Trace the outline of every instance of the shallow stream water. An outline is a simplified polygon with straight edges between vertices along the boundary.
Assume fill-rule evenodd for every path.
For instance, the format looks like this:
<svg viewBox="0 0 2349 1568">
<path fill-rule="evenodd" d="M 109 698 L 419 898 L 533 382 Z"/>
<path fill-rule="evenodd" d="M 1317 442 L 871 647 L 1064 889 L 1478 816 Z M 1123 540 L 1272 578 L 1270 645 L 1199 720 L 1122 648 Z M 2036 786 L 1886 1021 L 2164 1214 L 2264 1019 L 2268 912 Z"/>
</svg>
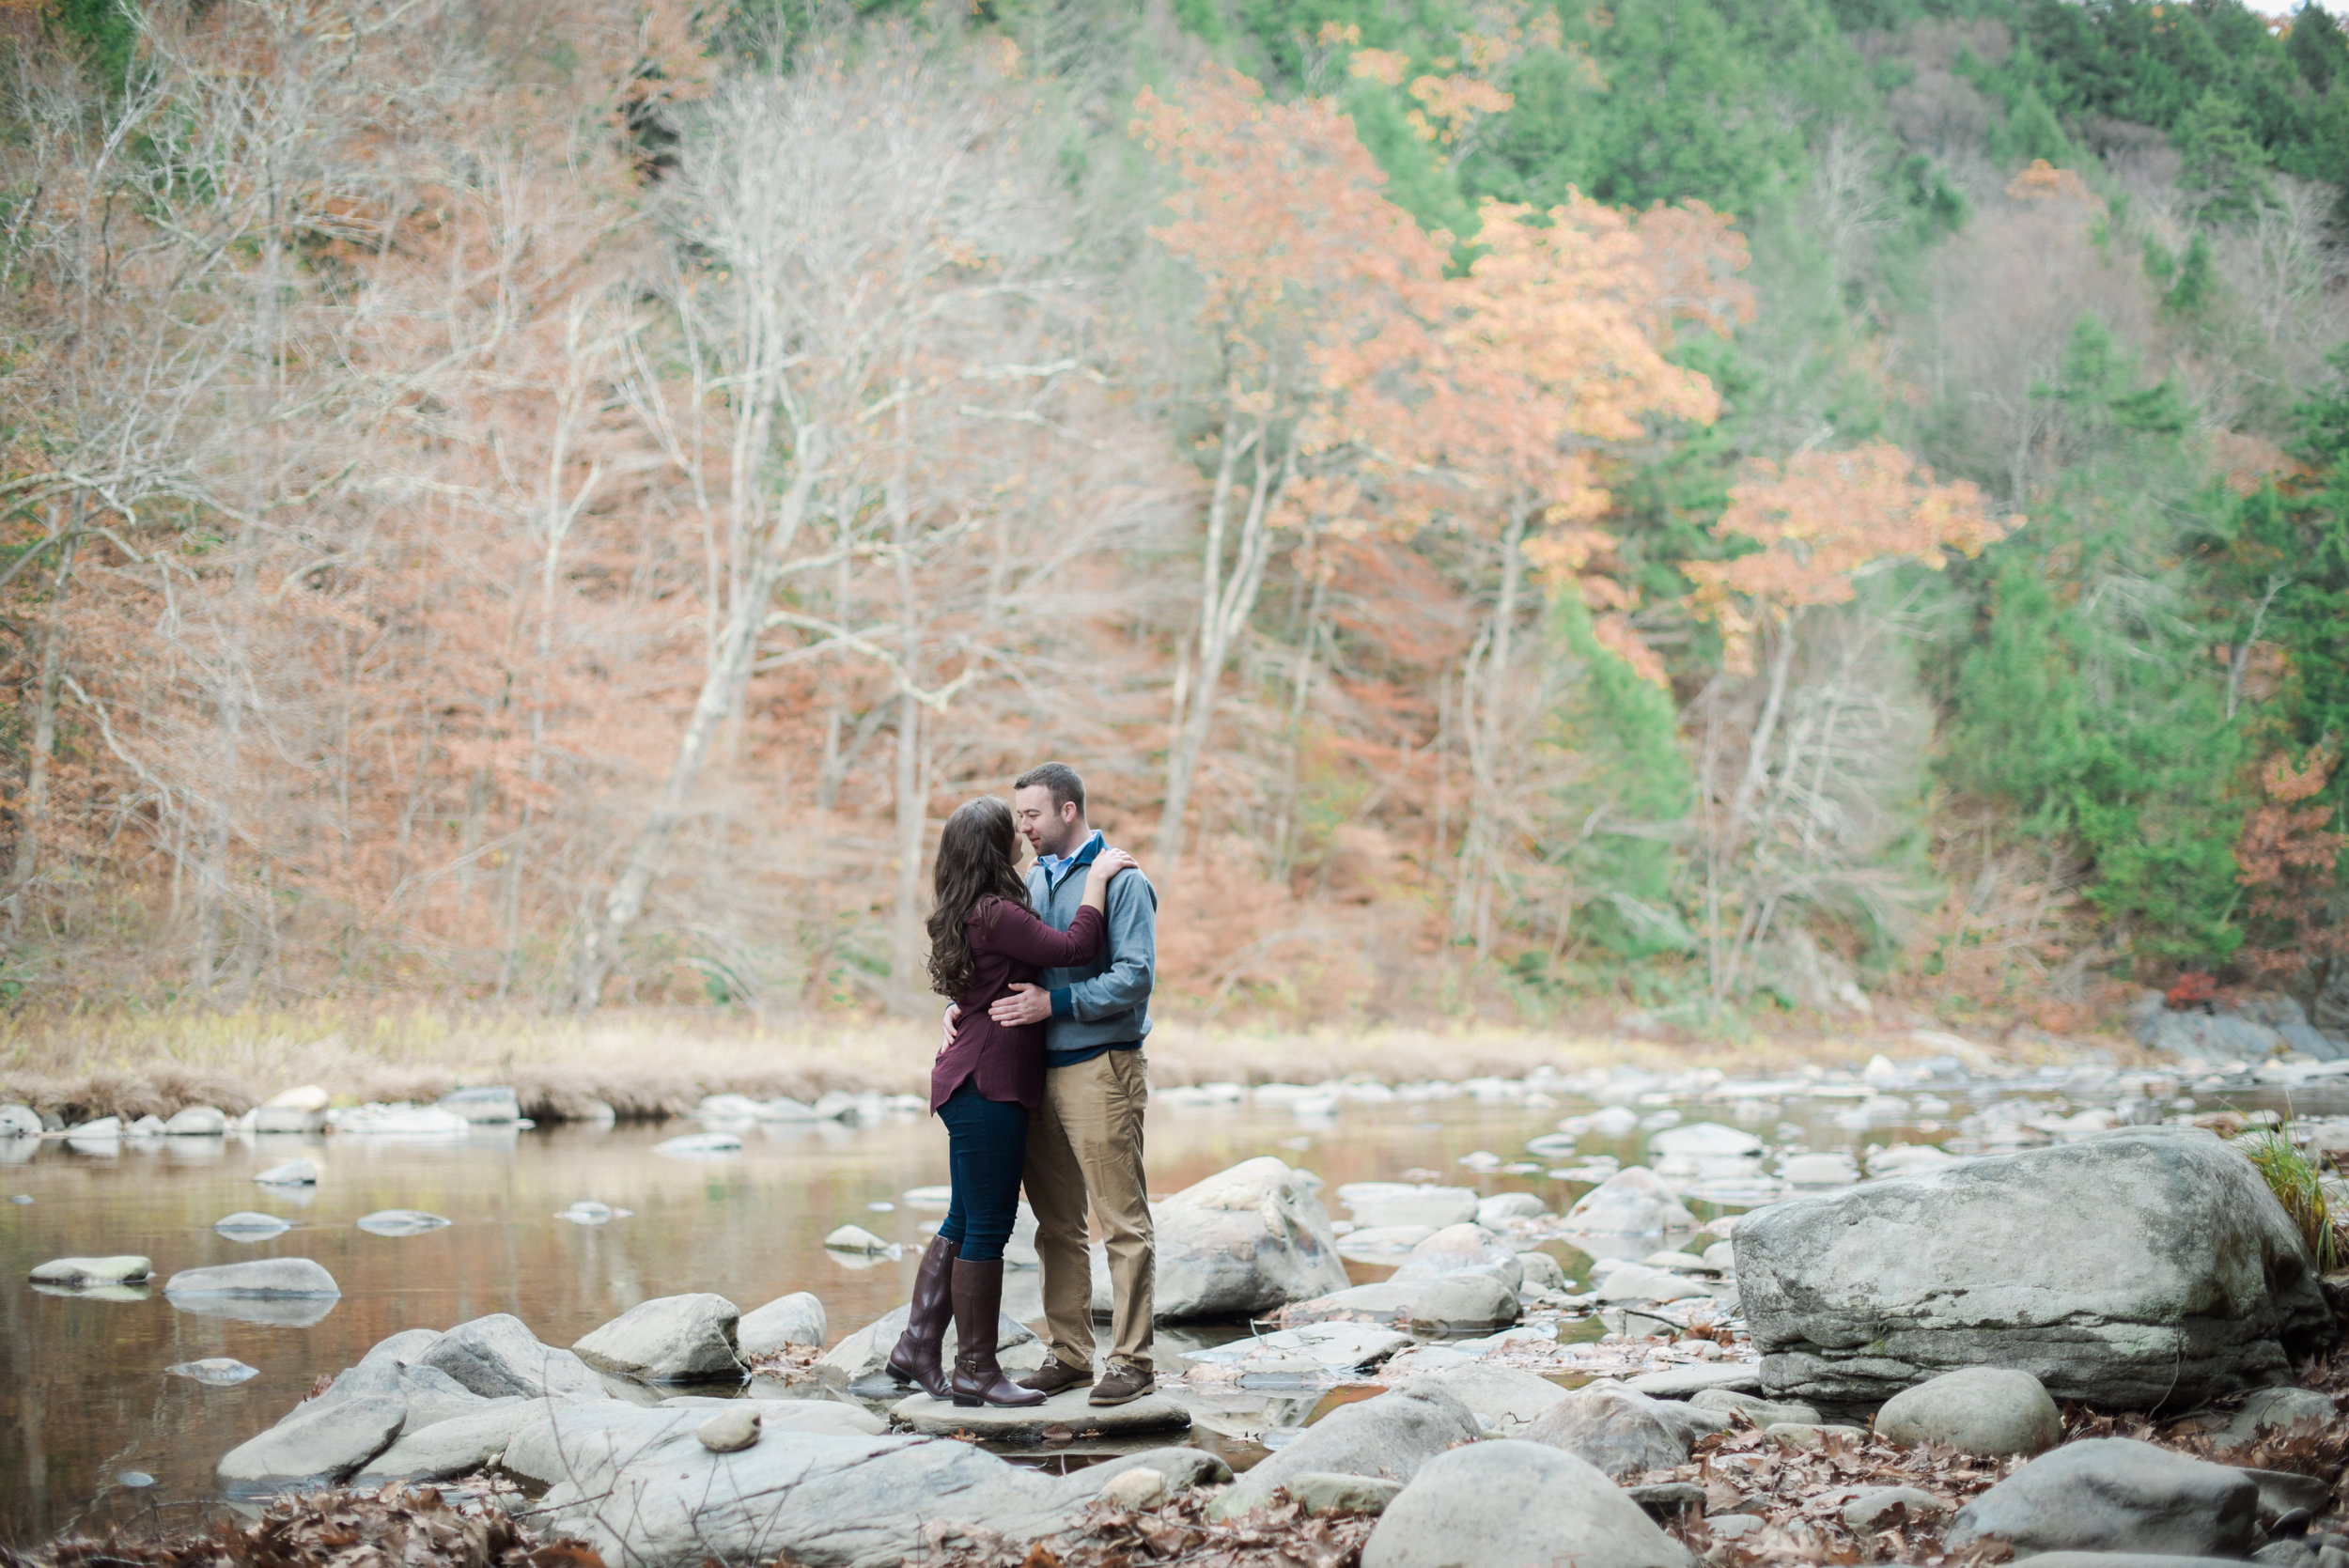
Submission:
<svg viewBox="0 0 2349 1568">
<path fill-rule="evenodd" d="M 0 1193 L 32 1200 L 0 1205 L 0 1540 L 45 1540 L 70 1527 L 164 1518 L 212 1502 L 211 1467 L 225 1451 L 281 1418 L 310 1388 L 393 1332 L 508 1311 L 553 1344 L 568 1344 L 641 1300 L 681 1292 L 715 1291 L 748 1310 L 797 1289 L 821 1296 L 834 1341 L 905 1299 L 929 1210 L 907 1203 L 907 1190 L 946 1181 L 943 1137 L 927 1119 L 898 1113 L 864 1123 L 777 1124 L 747 1130 L 739 1155 L 682 1160 L 654 1151 L 692 1124 L 478 1131 L 458 1141 L 422 1141 L 348 1135 L 171 1140 L 93 1154 L 54 1140 L 0 1141 Z M 1524 1145 L 1594 1102 L 1515 1085 L 1508 1094 L 1369 1103 L 1153 1105 L 1146 1134 L 1153 1191 L 1169 1194 L 1243 1159 L 1267 1153 L 1317 1172 L 1328 1188 L 1357 1180 L 1433 1179 L 1491 1192 L 1529 1190 L 1561 1212 L 1589 1186 L 1548 1173 L 1601 1155 L 1635 1163 L 1653 1127 L 1583 1135 L 1573 1157 L 1534 1159 Z M 1850 1091 L 1775 1095 L 1638 1094 L 1641 1119 L 1735 1120 L 1781 1147 L 1863 1150 L 1868 1143 L 1946 1141 L 1968 1105 L 2028 1091 L 2060 1109 L 2113 1104 L 2111 1075 L 2088 1088 L 2054 1081 L 1943 1086 L 1890 1120 L 1854 1126 Z M 161 1281 L 183 1268 L 276 1255 L 315 1258 L 339 1282 L 342 1297 L 307 1325 L 193 1313 L 164 1298 Z M 138 1300 L 49 1293 L 27 1284 L 27 1271 L 48 1258 L 117 1253 L 151 1257 L 156 1287 Z M 825 1251 L 822 1237 L 849 1221 L 906 1245 L 903 1258 L 865 1263 Z M 360 1232 L 356 1219 L 388 1207 L 429 1210 L 454 1224 L 400 1239 Z M 240 1209 L 277 1214 L 294 1225 L 281 1236 L 249 1244 L 215 1234 L 213 1221 Z M 259 1374 L 233 1387 L 209 1387 L 164 1369 L 216 1356 L 249 1363 Z M 254 1172 L 301 1156 L 322 1169 L 315 1189 L 258 1186 Z M 589 1197 L 632 1213 L 586 1228 L 554 1217 Z M 1037 1312 L 1034 1272 L 1013 1274 L 1007 1310 L 1024 1318 Z M 2246 1085 L 2197 1103 L 2280 1104 L 2276 1093 Z M 1191 1328 L 1173 1345 L 1212 1343 L 1247 1330 L 1238 1324 Z M 1553 1246 L 1571 1276 L 1581 1255 Z M 1387 1269 L 1349 1265 L 1360 1281 Z"/>
</svg>

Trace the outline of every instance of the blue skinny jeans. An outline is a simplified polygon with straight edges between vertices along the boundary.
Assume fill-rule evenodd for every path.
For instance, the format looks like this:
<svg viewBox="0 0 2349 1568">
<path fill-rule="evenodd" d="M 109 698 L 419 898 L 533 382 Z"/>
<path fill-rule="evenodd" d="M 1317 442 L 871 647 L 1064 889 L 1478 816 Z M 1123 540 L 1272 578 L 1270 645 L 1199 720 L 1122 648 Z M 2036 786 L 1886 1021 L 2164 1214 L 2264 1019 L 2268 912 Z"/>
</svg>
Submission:
<svg viewBox="0 0 2349 1568">
<path fill-rule="evenodd" d="M 1015 1224 L 1024 1159 L 1028 1112 L 1020 1104 L 985 1099 L 972 1083 L 965 1082 L 938 1111 L 948 1131 L 952 1191 L 950 1208 L 938 1234 L 957 1244 L 957 1257 L 975 1263 L 1000 1260 Z"/>
</svg>

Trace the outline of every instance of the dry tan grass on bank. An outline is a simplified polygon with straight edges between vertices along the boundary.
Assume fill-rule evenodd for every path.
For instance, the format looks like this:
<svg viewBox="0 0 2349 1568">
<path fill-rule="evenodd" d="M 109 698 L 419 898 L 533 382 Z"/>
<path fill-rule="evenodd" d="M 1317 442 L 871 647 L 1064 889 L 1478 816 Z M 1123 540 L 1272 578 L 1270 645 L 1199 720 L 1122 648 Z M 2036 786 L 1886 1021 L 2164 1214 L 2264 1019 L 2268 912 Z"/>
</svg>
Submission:
<svg viewBox="0 0 2349 1568">
<path fill-rule="evenodd" d="M 919 1019 L 865 1019 L 775 1027 L 687 1012 L 614 1013 L 583 1019 L 324 1007 L 314 1011 L 32 1016 L 0 1024 L 0 1101 L 17 1100 L 67 1117 L 166 1115 L 188 1104 L 211 1104 L 235 1114 L 289 1087 L 315 1083 L 341 1101 L 428 1099 L 460 1084 L 513 1084 L 527 1114 L 546 1121 L 576 1116 L 599 1099 L 626 1118 L 683 1114 L 708 1093 L 812 1098 L 827 1091 L 921 1092 L 935 1044 L 934 1025 Z M 1657 1069 L 1708 1065 L 1734 1072 L 1775 1071 L 1808 1062 L 1854 1065 L 1876 1048 L 1915 1054 L 1899 1035 L 1671 1044 L 1463 1024 L 1458 1030 L 1394 1029 L 1247 1033 L 1164 1022 L 1151 1036 L 1152 1079 L 1159 1083 L 1310 1081 L 1363 1074 L 1387 1082 L 1521 1075 L 1546 1063 L 1567 1072 L 1625 1062 Z"/>
</svg>

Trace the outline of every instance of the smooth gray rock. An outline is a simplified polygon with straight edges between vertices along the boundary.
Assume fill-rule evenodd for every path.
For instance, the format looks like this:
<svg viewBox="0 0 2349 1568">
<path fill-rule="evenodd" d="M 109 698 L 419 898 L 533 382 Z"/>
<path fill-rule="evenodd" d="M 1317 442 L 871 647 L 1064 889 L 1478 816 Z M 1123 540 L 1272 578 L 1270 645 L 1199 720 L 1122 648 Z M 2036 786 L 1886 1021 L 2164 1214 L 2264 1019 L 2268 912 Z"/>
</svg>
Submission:
<svg viewBox="0 0 2349 1568">
<path fill-rule="evenodd" d="M 220 1137 L 226 1134 L 227 1124 L 226 1113 L 217 1108 L 207 1106 L 189 1106 L 178 1111 L 163 1124 L 163 1131 L 166 1136 L 184 1137 Z"/>
<path fill-rule="evenodd" d="M 355 1222 L 357 1228 L 371 1234 L 394 1238 L 421 1234 L 454 1224 L 449 1219 L 424 1211 L 409 1209 L 392 1209 L 373 1212 Z"/>
<path fill-rule="evenodd" d="M 1497 1433 L 1510 1434 L 1569 1397 L 1565 1389 L 1548 1379 L 1524 1370 L 1479 1362 L 1426 1374 L 1407 1380 L 1399 1386 L 1408 1388 L 1423 1383 L 1439 1388 L 1458 1400 Z"/>
<path fill-rule="evenodd" d="M 1175 1496 L 1203 1485 L 1222 1484 L 1232 1481 L 1233 1473 L 1228 1464 L 1219 1455 L 1195 1448 L 1180 1446 L 1145 1450 L 1104 1461 L 1075 1472 L 1079 1478 L 1090 1479 L 1097 1486 L 1116 1475 L 1137 1467 L 1148 1467 L 1165 1479 L 1167 1496 Z"/>
<path fill-rule="evenodd" d="M 298 1158 L 272 1166 L 256 1174 L 253 1179 L 257 1184 L 278 1186 L 303 1186 L 315 1185 L 319 1177 L 319 1169 L 315 1162 L 306 1158 Z"/>
<path fill-rule="evenodd" d="M 1563 1222 L 1565 1231 L 1598 1234 L 1645 1235 L 1695 1227 L 1695 1218 L 1647 1167 L 1630 1166 L 1585 1194 L 1568 1211 Z"/>
<path fill-rule="evenodd" d="M 1431 1459 L 1387 1507 L 1363 1549 L 1361 1568 L 1689 1568 L 1691 1555 L 1658 1528 L 1642 1508 L 1593 1467 L 1570 1454 L 1532 1442 L 1506 1439 L 1471 1445 Z"/>
<path fill-rule="evenodd" d="M 521 1119 L 517 1095 L 511 1087 L 490 1086 L 459 1089 L 443 1095 L 436 1103 L 437 1108 L 458 1115 L 472 1123 L 489 1125 L 512 1124 Z"/>
<path fill-rule="evenodd" d="M 1762 1387 L 1761 1368 L 1751 1362 L 1716 1362 L 1679 1366 L 1654 1373 L 1641 1374 L 1625 1382 L 1632 1391 L 1664 1399 L 1689 1399 L 1705 1390 L 1754 1392 Z"/>
<path fill-rule="evenodd" d="M 1513 1294 L 1519 1290 L 1524 1281 L 1524 1267 L 1517 1253 L 1478 1224 L 1471 1222 L 1442 1228 L 1414 1247 L 1390 1278 L 1390 1283 L 1410 1283 L 1469 1273 L 1482 1273 L 1497 1279 Z"/>
<path fill-rule="evenodd" d="M 829 1381 L 852 1387 L 891 1380 L 885 1365 L 887 1356 L 904 1331 L 910 1309 L 902 1305 L 848 1335 L 816 1362 L 818 1374 Z M 1016 1374 L 1040 1367 L 1046 1353 L 1031 1330 L 1007 1315 L 999 1315 L 997 1347 L 1000 1364 Z M 941 1354 L 949 1366 L 957 1352 L 959 1339 L 950 1320 L 943 1334 Z"/>
<path fill-rule="evenodd" d="M 0 1105 L 0 1139 L 39 1138 L 44 1130 L 41 1117 L 29 1107 L 20 1104 Z"/>
<path fill-rule="evenodd" d="M 1516 1323 L 1522 1308 L 1517 1292 L 1501 1280 L 1478 1271 L 1447 1275 L 1430 1280 L 1409 1281 L 1392 1287 L 1410 1292 L 1409 1323 L 1419 1330 L 1450 1333 L 1484 1333 Z"/>
<path fill-rule="evenodd" d="M 2238 1016 L 2164 1011 L 2148 1020 L 2148 1026 L 2139 1033 L 2139 1043 L 2149 1049 L 2177 1055 L 2192 1061 L 2218 1063 L 2238 1061 L 2257 1063 L 2284 1048 L 2289 1044 L 2280 1031 Z"/>
<path fill-rule="evenodd" d="M 602 1400 L 609 1397 L 599 1376 L 573 1352 L 541 1343 L 520 1319 L 501 1312 L 463 1323 L 441 1335 L 413 1363 L 443 1372 L 467 1389 L 487 1399 L 516 1395 L 536 1398 Z"/>
<path fill-rule="evenodd" d="M 1395 1327 L 1408 1324 L 1417 1291 L 1410 1283 L 1397 1285 L 1384 1281 L 1372 1283 L 1347 1287 L 1287 1306 L 1279 1314 L 1279 1321 L 1291 1327 L 1329 1322 L 1358 1322 Z"/>
<path fill-rule="evenodd" d="M 1509 1192 L 1484 1199 L 1477 1205 L 1474 1221 L 1481 1226 L 1497 1229 L 1513 1220 L 1541 1218 L 1548 1212 L 1541 1198 L 1532 1193 Z"/>
<path fill-rule="evenodd" d="M 1823 1422 L 1781 1422 L 1764 1427 L 1764 1435 L 1786 1446 L 1813 1451 L 1825 1449 L 1832 1441 L 1855 1447 L 1864 1444 L 1870 1436 L 1868 1429 L 1855 1425 Z"/>
<path fill-rule="evenodd" d="M 2289 1353 L 2312 1354 L 2335 1334 L 2302 1239 L 2245 1155 L 2210 1135 L 2190 1129 L 2131 1127 L 2053 1147 L 1976 1159 L 1923 1173 L 1882 1179 L 1832 1194 L 1792 1198 L 1745 1216 L 1733 1237 L 1743 1310 L 1761 1350 L 1765 1392 L 1810 1399 L 1880 1400 L 1937 1374 L 1968 1366 L 2007 1366 L 2033 1374 L 2053 1396 L 2128 1408 L 2178 1407 L 2289 1375 Z"/>
<path fill-rule="evenodd" d="M 152 1274 L 150 1260 L 143 1255 L 123 1255 L 98 1257 L 70 1257 L 52 1260 L 34 1266 L 28 1273 L 33 1283 L 73 1289 L 129 1284 L 148 1280 Z"/>
<path fill-rule="evenodd" d="M 772 1399 L 763 1400 L 711 1396 L 673 1396 L 660 1402 L 662 1408 L 697 1409 L 706 1417 L 721 1409 L 746 1407 L 758 1411 L 764 1431 L 785 1430 L 813 1434 L 853 1436 L 884 1435 L 890 1430 L 887 1421 L 860 1405 L 823 1399 Z"/>
<path fill-rule="evenodd" d="M 1159 1321 L 1259 1316 L 1346 1286 L 1347 1279 L 1328 1216 L 1306 1175 L 1272 1157 L 1259 1157 L 1210 1177 L 1151 1207 L 1155 1235 L 1154 1317 Z M 1091 1265 L 1095 1311 L 1106 1316 L 1110 1309 L 1110 1280 L 1097 1247 Z"/>
<path fill-rule="evenodd" d="M 1153 1469 L 1132 1467 L 1104 1481 L 1096 1494 L 1103 1502 L 1112 1507 L 1133 1510 L 1158 1509 L 1170 1496 L 1166 1478 Z"/>
<path fill-rule="evenodd" d="M 370 1357 L 337 1375 L 330 1387 L 305 1404 L 321 1407 L 359 1398 L 390 1397 L 400 1399 L 409 1413 L 405 1430 L 415 1430 L 480 1413 L 488 1402 L 439 1369 Z"/>
<path fill-rule="evenodd" d="M 1725 1416 L 1677 1402 L 1651 1398 L 1616 1384 L 1601 1382 L 1574 1390 L 1522 1429 L 1522 1437 L 1570 1452 L 1607 1475 L 1617 1477 L 1680 1465 L 1688 1460 L 1690 1445 L 1700 1436 L 1727 1429 L 1731 1423 Z"/>
<path fill-rule="evenodd" d="M 369 1461 L 351 1482 L 358 1488 L 379 1487 L 390 1480 L 436 1481 L 465 1474 L 490 1464 L 503 1452 L 515 1432 L 537 1407 L 536 1403 L 517 1396 L 494 1401 L 475 1401 L 482 1408 L 418 1427 L 413 1410 L 397 1441 Z"/>
<path fill-rule="evenodd" d="M 2295 1509 L 2306 1509 L 2312 1514 L 2324 1512 L 2329 1504 L 2330 1489 L 2322 1479 L 2302 1474 L 2256 1468 L 2242 1468 L 2241 1473 L 2251 1480 L 2259 1490 L 2261 1517 L 2263 1524 Z"/>
<path fill-rule="evenodd" d="M 1456 1187 L 1423 1187 L 1402 1183 L 1366 1182 L 1350 1184 L 1337 1190 L 1338 1202 L 1346 1205 L 1357 1230 L 1386 1229 L 1408 1226 L 1424 1226 L 1436 1230 L 1476 1219 L 1482 1201 L 1475 1189 Z"/>
<path fill-rule="evenodd" d="M 2004 1368 L 1977 1367 L 1943 1374 L 1898 1393 L 1880 1409 L 1875 1420 L 1875 1435 L 1906 1447 L 1933 1442 L 1987 1458 L 2036 1454 L 2055 1446 L 2062 1438 L 2061 1414 L 2043 1386 L 2030 1374 Z"/>
<path fill-rule="evenodd" d="M 1381 1514 L 1404 1488 L 1401 1483 L 1382 1478 L 1327 1472 L 1302 1472 L 1290 1476 L 1281 1488 L 1310 1516 L 1334 1513 Z"/>
<path fill-rule="evenodd" d="M 163 1286 L 167 1296 L 300 1297 L 339 1297 L 339 1287 L 326 1269 L 312 1259 L 295 1257 L 279 1257 L 185 1270 L 173 1274 Z"/>
<path fill-rule="evenodd" d="M 1773 1402 L 1754 1394 L 1724 1389 L 1708 1389 L 1698 1391 L 1689 1398 L 1690 1406 L 1724 1414 L 1742 1413 L 1758 1429 L 1782 1423 L 1820 1423 L 1825 1419 L 1814 1406 L 1797 1402 Z"/>
<path fill-rule="evenodd" d="M 2241 1559 L 2131 1552 L 2057 1551 L 2035 1555 L 2028 1560 L 2037 1568 L 2241 1568 Z"/>
<path fill-rule="evenodd" d="M 402 1365 L 413 1362 L 442 1337 L 441 1331 L 428 1328 L 416 1328 L 397 1332 L 377 1343 L 362 1358 L 360 1365 L 364 1366 L 388 1360 Z"/>
<path fill-rule="evenodd" d="M 216 1233 L 234 1240 L 256 1241 L 271 1238 L 291 1228 L 291 1223 L 278 1217 L 249 1211 L 240 1211 L 226 1216 L 216 1221 L 212 1227 Z"/>
<path fill-rule="evenodd" d="M 2242 1557 L 2255 1545 L 2259 1487 L 2242 1471 L 2195 1459 L 2130 1438 L 2094 1438 L 2071 1443 L 2035 1459 L 1959 1510 L 1946 1539 L 1952 1548 L 1986 1538 L 2006 1542 L 2022 1554 L 2065 1550 L 2164 1553 L 2195 1556 Z"/>
<path fill-rule="evenodd" d="M 711 1452 L 695 1437 L 706 1410 L 646 1409 L 614 1402 L 605 1405 L 555 1405 L 527 1422 L 506 1450 L 503 1468 L 550 1481 L 539 1522 L 550 1533 L 583 1538 L 614 1568 L 691 1568 L 709 1558 L 730 1563 L 768 1562 L 781 1556 L 812 1568 L 891 1568 L 945 1540 L 981 1529 L 1009 1544 L 1028 1542 L 1075 1525 L 1097 1483 L 1020 1468 L 972 1445 L 942 1438 L 825 1436 L 769 1429 L 753 1448 L 728 1455 Z"/>
<path fill-rule="evenodd" d="M 1455 1444 L 1472 1441 L 1480 1435 L 1475 1417 L 1465 1404 L 1440 1388 L 1418 1383 L 1339 1408 L 1252 1467 L 1209 1506 L 1210 1517 L 1224 1518 L 1267 1505 L 1290 1475 L 1309 1472 L 1356 1473 L 1408 1483 L 1424 1464 Z"/>
<path fill-rule="evenodd" d="M 216 1477 L 222 1487 L 239 1492 L 258 1489 L 289 1490 L 341 1481 L 391 1445 L 407 1419 L 407 1405 L 395 1395 L 372 1395 L 330 1403 L 311 1402 L 272 1428 L 230 1451 L 217 1465 Z"/>
<path fill-rule="evenodd" d="M 744 1369 L 735 1343 L 739 1312 L 733 1302 L 714 1294 L 701 1293 L 660 1297 L 643 1302 L 575 1342 L 573 1349 L 589 1366 L 647 1381 L 686 1382 L 720 1379 L 739 1381 Z"/>
<path fill-rule="evenodd" d="M 797 1292 L 778 1298 L 741 1316 L 737 1326 L 737 1347 L 744 1358 L 779 1352 L 790 1346 L 823 1347 L 828 1338 L 828 1317 L 821 1300 L 810 1292 Z"/>
<path fill-rule="evenodd" d="M 735 1408 L 719 1411 L 707 1419 L 696 1430 L 696 1438 L 704 1448 L 718 1453 L 737 1452 L 755 1445 L 761 1435 L 762 1420 L 757 1409 L 745 1407 L 746 1402 L 737 1401 Z"/>
<path fill-rule="evenodd" d="M 2297 1428 L 2324 1428 L 2338 1419 L 2333 1397 L 2319 1391 L 2291 1386 L 2256 1389 L 2210 1434 L 2214 1448 L 2224 1453 L 2249 1445 L 2271 1433 Z"/>
<path fill-rule="evenodd" d="M 1906 1522 L 1944 1517 L 1950 1511 L 1949 1506 L 1936 1497 L 1918 1488 L 1906 1486 L 1879 1486 L 1863 1488 L 1846 1500 L 1841 1512 L 1845 1526 L 1858 1533 L 1871 1534 Z"/>
<path fill-rule="evenodd" d="M 200 1384 L 212 1387 L 232 1387 L 258 1375 L 258 1370 L 231 1358 L 206 1358 L 198 1360 L 171 1365 L 164 1369 L 167 1374 L 186 1377 Z"/>
</svg>

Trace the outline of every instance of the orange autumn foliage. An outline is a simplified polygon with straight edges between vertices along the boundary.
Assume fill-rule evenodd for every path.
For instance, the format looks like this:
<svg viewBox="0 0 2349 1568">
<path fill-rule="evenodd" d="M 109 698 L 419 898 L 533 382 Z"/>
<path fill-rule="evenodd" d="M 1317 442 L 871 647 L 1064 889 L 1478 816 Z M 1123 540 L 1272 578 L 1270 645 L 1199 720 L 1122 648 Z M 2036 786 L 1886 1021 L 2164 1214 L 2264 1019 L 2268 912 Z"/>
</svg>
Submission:
<svg viewBox="0 0 2349 1568">
<path fill-rule="evenodd" d="M 2332 807 L 2298 805 L 2325 789 L 2340 759 L 2328 746 L 2311 752 L 2296 766 L 2285 753 L 2275 753 L 2259 770 L 2265 801 L 2248 813 L 2234 850 L 2239 883 L 2248 891 L 2245 910 L 2267 939 L 2247 946 L 2238 956 L 2249 968 L 2267 974 L 2289 975 L 2312 959 L 2349 955 L 2349 929 L 2328 918 L 2339 856 L 2349 846 L 2349 834 L 2331 830 Z"/>
</svg>

